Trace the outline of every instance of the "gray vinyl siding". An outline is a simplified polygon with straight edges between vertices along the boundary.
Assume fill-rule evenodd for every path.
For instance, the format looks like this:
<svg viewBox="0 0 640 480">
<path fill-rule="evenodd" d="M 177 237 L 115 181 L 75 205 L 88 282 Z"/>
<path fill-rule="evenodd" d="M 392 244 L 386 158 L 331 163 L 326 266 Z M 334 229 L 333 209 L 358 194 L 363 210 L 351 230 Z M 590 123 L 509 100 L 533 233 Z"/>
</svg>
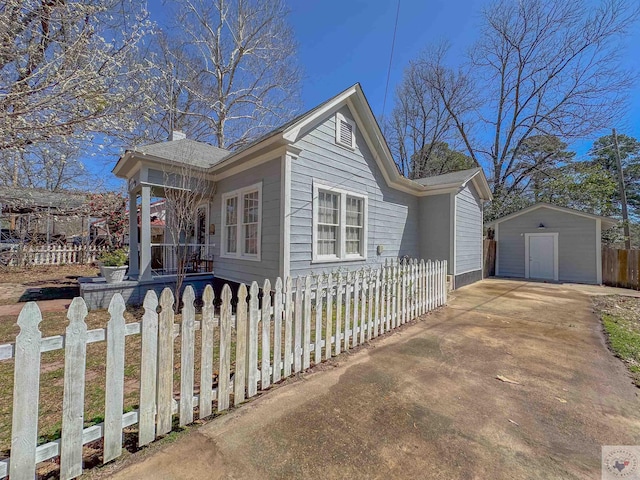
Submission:
<svg viewBox="0 0 640 480">
<path fill-rule="evenodd" d="M 481 200 L 472 184 L 467 184 L 464 188 L 459 191 L 456 196 L 456 219 L 455 230 L 456 240 L 455 263 L 455 274 L 457 275 L 482 269 L 482 241 L 483 233 Z"/>
<path fill-rule="evenodd" d="M 558 272 L 560 281 L 587 283 L 597 283 L 596 220 L 543 207 L 499 223 L 498 225 L 498 275 L 512 277 L 525 277 L 525 240 L 524 233 L 549 233 L 558 232 Z M 544 230 L 538 228 L 541 223 L 545 226 Z"/>
<path fill-rule="evenodd" d="M 449 274 L 452 274 L 452 262 L 450 261 L 451 247 L 450 239 L 451 235 L 451 194 L 447 193 L 446 194 L 436 195 L 423 197 L 419 199 L 420 257 L 426 260 L 447 260 L 448 264 Z"/>
<path fill-rule="evenodd" d="M 295 145 L 302 152 L 291 164 L 291 221 L 290 270 L 293 277 L 310 273 L 317 273 L 337 268 L 354 269 L 367 265 L 379 265 L 387 258 L 397 258 L 404 255 L 415 257 L 419 255 L 418 240 L 418 198 L 388 187 L 360 131 L 356 127 L 356 148 L 352 150 L 335 144 L 335 112 L 326 117 L 324 121 L 303 136 Z M 368 196 L 368 223 L 367 260 L 324 263 L 312 263 L 313 215 L 313 182 Z M 345 117 L 353 119 L 348 107 L 344 107 L 339 110 Z M 377 255 L 376 249 L 379 244 L 384 248 L 382 255 Z"/>
<path fill-rule="evenodd" d="M 279 274 L 280 248 L 280 223 L 281 169 L 281 160 L 278 158 L 223 179 L 217 182 L 217 188 L 210 215 L 211 220 L 216 226 L 216 232 L 209 240 L 215 244 L 214 251 L 214 275 L 218 278 L 245 283 L 256 281 L 260 284 L 268 277 L 273 283 Z M 261 261 L 255 261 L 238 258 L 225 258 L 220 255 L 222 247 L 221 241 L 222 227 L 222 196 L 226 193 L 255 184 L 262 181 Z"/>
</svg>

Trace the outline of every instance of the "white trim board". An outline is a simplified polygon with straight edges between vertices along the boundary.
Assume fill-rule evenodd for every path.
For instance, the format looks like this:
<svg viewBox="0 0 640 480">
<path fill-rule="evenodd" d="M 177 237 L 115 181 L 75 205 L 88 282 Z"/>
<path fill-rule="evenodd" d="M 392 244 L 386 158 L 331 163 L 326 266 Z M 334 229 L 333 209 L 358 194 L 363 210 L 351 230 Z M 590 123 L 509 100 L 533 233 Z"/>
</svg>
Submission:
<svg viewBox="0 0 640 480">
<path fill-rule="evenodd" d="M 583 212 L 565 207 L 562 207 L 546 203 L 539 203 L 497 219 L 486 223 L 485 226 L 497 225 L 502 222 L 507 221 L 527 213 L 532 212 L 541 208 L 546 208 L 564 213 L 571 214 L 591 219 L 597 219 L 604 220 L 605 223 L 610 225 L 609 228 L 617 223 L 617 221 L 613 219 Z"/>
<path fill-rule="evenodd" d="M 525 266 L 525 278 L 528 279 L 530 278 L 529 271 L 530 267 L 529 266 L 530 261 L 529 258 L 529 241 L 531 237 L 553 236 L 554 242 L 554 281 L 559 281 L 559 259 L 558 244 L 559 232 L 545 232 L 543 233 L 524 233 L 525 245 L 525 254 L 524 258 Z"/>
<path fill-rule="evenodd" d="M 291 232 L 291 162 L 298 158 L 288 153 L 284 153 L 281 158 L 281 200 L 280 204 L 281 212 L 281 231 L 280 254 L 280 275 L 283 281 L 290 275 L 290 258 Z"/>
</svg>

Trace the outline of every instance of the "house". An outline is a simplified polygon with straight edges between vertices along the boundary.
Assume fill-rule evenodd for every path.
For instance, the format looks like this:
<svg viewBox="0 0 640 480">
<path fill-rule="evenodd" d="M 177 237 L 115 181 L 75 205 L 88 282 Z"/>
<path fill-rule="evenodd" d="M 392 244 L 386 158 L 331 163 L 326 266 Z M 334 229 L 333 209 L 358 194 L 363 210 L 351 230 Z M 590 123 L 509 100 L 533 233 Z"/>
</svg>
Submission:
<svg viewBox="0 0 640 480">
<path fill-rule="evenodd" d="M 172 140 L 129 150 L 118 160 L 113 173 L 128 182 L 133 211 L 140 195 L 143 220 L 149 217 L 150 199 L 177 185 L 186 168 L 215 185 L 215 194 L 196 208 L 203 225 L 190 240 L 207 248 L 213 258 L 215 277 L 243 283 L 270 278 L 304 275 L 338 269 L 348 270 L 383 264 L 386 259 L 408 257 L 448 261 L 453 283 L 458 286 L 482 279 L 482 204 L 492 197 L 486 179 L 480 168 L 418 180 L 410 180 L 399 173 L 385 140 L 360 86 L 356 84 L 313 109 L 303 114 L 238 151 L 231 152 L 174 135 Z M 154 275 L 150 266 L 150 226 L 143 224 L 140 233 L 132 232 L 130 268 L 132 277 L 147 281 Z"/>
<path fill-rule="evenodd" d="M 601 232 L 614 226 L 617 222 L 612 219 L 546 203 L 539 203 L 485 224 L 489 228 L 493 228 L 496 242 L 496 276 L 525 278 L 595 284 L 602 284 Z"/>
</svg>

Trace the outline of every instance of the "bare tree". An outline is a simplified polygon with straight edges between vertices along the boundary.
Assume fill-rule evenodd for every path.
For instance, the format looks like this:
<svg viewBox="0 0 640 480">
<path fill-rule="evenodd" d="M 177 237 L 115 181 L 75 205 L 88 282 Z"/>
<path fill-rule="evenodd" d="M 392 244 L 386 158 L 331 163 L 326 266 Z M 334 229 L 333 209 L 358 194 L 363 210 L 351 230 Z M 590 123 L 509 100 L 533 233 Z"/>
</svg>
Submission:
<svg viewBox="0 0 640 480">
<path fill-rule="evenodd" d="M 0 3 L 0 160 L 12 159 L 14 153 L 28 151 L 29 146 L 86 140 L 90 132 L 111 135 L 132 130 L 136 122 L 132 114 L 143 110 L 146 64 L 138 61 L 137 51 L 150 23 L 146 19 L 146 12 L 135 0 L 6 0 Z"/>
<path fill-rule="evenodd" d="M 221 148 L 236 149 L 292 117 L 299 107 L 299 90 L 300 72 L 296 60 L 296 46 L 291 28 L 287 22 L 287 8 L 284 0 L 178 0 L 175 27 L 158 38 L 156 59 L 157 73 L 161 77 L 156 94 L 156 114 L 146 123 L 161 125 L 154 131 L 148 130 L 147 134 L 162 135 L 174 129 L 182 130 L 191 138 L 207 141 Z"/>
<path fill-rule="evenodd" d="M 488 166 L 494 197 L 505 207 L 511 194 L 515 195 L 527 179 L 527 172 L 535 172 L 537 164 L 523 169 L 521 150 L 526 139 L 535 135 L 556 136 L 565 141 L 587 136 L 607 126 L 620 114 L 625 95 L 634 80 L 620 62 L 620 41 L 638 18 L 638 7 L 624 0 L 604 0 L 595 8 L 581 0 L 499 0 L 484 10 L 481 37 L 472 49 L 469 60 L 458 68 L 449 67 L 445 61 L 446 49 L 432 50 L 420 59 L 421 76 L 437 92 L 470 156 L 477 162 Z M 502 211 L 493 211 L 492 215 L 501 215 Z"/>
<path fill-rule="evenodd" d="M 399 169 L 404 175 L 413 178 L 422 178 L 426 173 L 426 166 L 437 145 L 452 137 L 453 122 L 451 116 L 443 102 L 439 93 L 430 82 L 426 81 L 424 75 L 430 73 L 423 70 L 421 62 L 411 62 L 404 72 L 403 80 L 396 90 L 396 98 L 395 105 L 390 118 L 384 122 L 386 136 Z"/>
<path fill-rule="evenodd" d="M 187 163 L 166 168 L 164 173 L 165 179 L 165 213 L 166 231 L 169 235 L 174 253 L 176 275 L 175 298 L 180 298 L 185 278 L 189 270 L 191 261 L 197 262 L 200 258 L 199 246 L 193 247 L 195 238 L 197 238 L 196 229 L 198 218 L 198 207 L 205 202 L 211 201 L 215 192 L 215 184 L 210 179 L 205 170 Z M 185 160 L 189 158 L 188 154 L 185 150 Z M 176 312 L 179 306 L 177 301 Z"/>
</svg>

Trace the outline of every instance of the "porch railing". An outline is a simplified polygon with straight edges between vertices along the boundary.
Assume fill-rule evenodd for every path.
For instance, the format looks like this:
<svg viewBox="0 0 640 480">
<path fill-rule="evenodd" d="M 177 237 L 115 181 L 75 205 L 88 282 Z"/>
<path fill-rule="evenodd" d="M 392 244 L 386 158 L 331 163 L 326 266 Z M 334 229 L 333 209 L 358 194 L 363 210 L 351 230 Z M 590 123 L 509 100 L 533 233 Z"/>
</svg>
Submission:
<svg viewBox="0 0 640 480">
<path fill-rule="evenodd" d="M 166 244 L 151 244 L 151 267 L 154 275 L 169 275 L 177 273 L 181 266 L 184 266 L 184 271 L 188 274 L 204 273 L 213 271 L 213 245 L 205 244 L 188 244 L 184 245 Z"/>
</svg>

